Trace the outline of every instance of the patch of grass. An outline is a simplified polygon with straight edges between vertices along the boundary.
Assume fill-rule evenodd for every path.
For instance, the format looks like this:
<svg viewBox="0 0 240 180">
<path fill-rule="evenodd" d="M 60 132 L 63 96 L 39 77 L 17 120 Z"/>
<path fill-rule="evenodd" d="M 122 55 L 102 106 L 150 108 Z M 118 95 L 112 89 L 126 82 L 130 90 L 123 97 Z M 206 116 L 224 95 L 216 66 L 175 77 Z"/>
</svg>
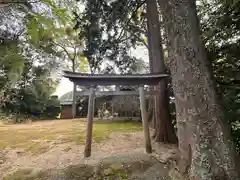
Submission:
<svg viewBox="0 0 240 180">
<path fill-rule="evenodd" d="M 79 131 L 76 129 L 70 134 L 72 135 L 67 137 L 69 138 L 65 140 L 69 140 L 67 141 L 71 142 L 73 141 L 76 142 L 76 144 L 84 144 L 85 142 L 85 133 L 87 132 L 83 131 Z"/>
<path fill-rule="evenodd" d="M 48 151 L 49 149 L 49 147 L 46 143 L 45 145 L 40 143 L 32 143 L 28 144 L 26 146 L 26 144 L 22 147 L 26 150 L 24 151 L 32 152 L 34 154 L 40 154 Z"/>
<path fill-rule="evenodd" d="M 109 135 L 113 132 L 132 132 L 141 131 L 142 129 L 142 128 L 141 124 L 135 122 L 123 121 L 96 121 L 93 127 L 93 139 L 95 142 L 99 142 L 107 138 L 109 138 Z"/>
<path fill-rule="evenodd" d="M 30 151 L 34 153 L 41 152 L 46 152 L 44 151 L 48 148 L 47 144 L 43 142 L 46 140 L 50 141 L 55 139 L 55 135 L 53 135 L 49 133 L 43 133 L 40 131 L 35 131 L 29 130 L 19 131 L 17 130 L 15 131 L 10 128 L 10 129 L 2 131 L 0 131 L 0 137 L 1 135 L 0 144 L 0 149 L 3 149 L 9 147 L 13 149 L 19 148 L 23 149 L 27 151 Z"/>
<path fill-rule="evenodd" d="M 84 144 L 85 140 L 86 128 L 86 119 L 76 119 L 72 120 L 65 120 L 43 121 L 30 124 L 16 125 L 0 125 L 0 150 L 8 147 L 13 149 L 20 148 L 33 153 L 42 153 L 46 151 L 53 146 L 51 144 L 55 144 L 71 142 L 76 142 L 76 144 Z M 142 125 L 136 122 L 122 121 L 95 121 L 93 127 L 93 142 L 98 143 L 105 139 L 109 138 L 109 135 L 113 132 L 131 132 L 142 131 Z"/>
</svg>

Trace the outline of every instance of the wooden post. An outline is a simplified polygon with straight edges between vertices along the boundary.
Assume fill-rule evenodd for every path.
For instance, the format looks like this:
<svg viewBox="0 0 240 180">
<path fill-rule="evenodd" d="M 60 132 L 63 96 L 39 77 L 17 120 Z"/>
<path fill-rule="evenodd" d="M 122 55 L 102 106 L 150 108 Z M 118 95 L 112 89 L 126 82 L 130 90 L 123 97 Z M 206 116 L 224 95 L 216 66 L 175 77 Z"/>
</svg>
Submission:
<svg viewBox="0 0 240 180">
<path fill-rule="evenodd" d="M 94 91 L 94 87 L 91 87 L 90 90 L 89 95 L 88 112 L 88 120 L 87 124 L 86 141 L 84 155 L 84 157 L 89 157 L 91 156 L 91 152 L 92 136 L 93 121 L 94 115 L 94 96 L 95 92 Z"/>
<path fill-rule="evenodd" d="M 77 99 L 76 96 L 76 85 L 74 82 L 73 88 L 72 101 L 72 118 L 75 118 L 76 116 L 76 102 L 77 104 L 76 99 Z"/>
<path fill-rule="evenodd" d="M 146 108 L 146 106 L 144 94 L 144 88 L 145 87 L 141 86 L 139 87 L 140 103 L 140 104 L 142 120 L 143 128 L 144 132 L 145 144 L 146 152 L 148 153 L 152 153 L 152 149 L 151 144 L 149 128 L 148 119 Z"/>
</svg>

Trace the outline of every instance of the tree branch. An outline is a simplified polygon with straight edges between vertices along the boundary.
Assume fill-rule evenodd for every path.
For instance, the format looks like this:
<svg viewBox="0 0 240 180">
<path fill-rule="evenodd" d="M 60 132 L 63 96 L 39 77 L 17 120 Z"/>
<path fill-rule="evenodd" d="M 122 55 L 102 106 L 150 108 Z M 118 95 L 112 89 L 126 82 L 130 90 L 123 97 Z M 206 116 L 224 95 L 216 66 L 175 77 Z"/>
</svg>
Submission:
<svg viewBox="0 0 240 180">
<path fill-rule="evenodd" d="M 148 50 L 148 45 L 144 40 L 144 39 L 139 38 L 141 37 L 135 36 L 138 40 L 139 42 L 143 43 L 143 44 Z"/>
<path fill-rule="evenodd" d="M 133 12 L 131 16 L 124 24 L 125 24 L 120 33 L 119 37 L 116 39 L 120 39 L 125 28 L 126 27 L 128 26 L 131 20 L 135 14 L 142 5 L 146 3 L 146 0 L 145 0 L 141 2 Z"/>
<path fill-rule="evenodd" d="M 76 47 L 74 47 L 74 55 L 72 59 L 72 69 L 74 73 L 76 70 L 75 65 L 76 67 L 76 61 L 75 63 L 76 58 L 75 60 L 77 52 L 76 49 Z"/>
<path fill-rule="evenodd" d="M 68 58 L 72 60 L 72 58 L 67 49 L 63 46 L 53 41 L 52 43 L 61 48 L 62 48 L 63 51 L 67 54 Z"/>
</svg>

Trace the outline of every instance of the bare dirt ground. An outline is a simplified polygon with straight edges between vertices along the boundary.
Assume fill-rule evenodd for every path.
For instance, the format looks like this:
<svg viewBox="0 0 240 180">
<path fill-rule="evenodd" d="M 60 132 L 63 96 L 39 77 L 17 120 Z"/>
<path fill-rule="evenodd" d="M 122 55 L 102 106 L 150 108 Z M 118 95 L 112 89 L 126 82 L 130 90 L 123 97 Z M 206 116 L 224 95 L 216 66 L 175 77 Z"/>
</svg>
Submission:
<svg viewBox="0 0 240 180">
<path fill-rule="evenodd" d="M 28 135 L 34 139 L 26 139 L 26 141 L 30 142 L 34 141 L 39 142 L 48 148 L 41 153 L 32 152 L 18 146 L 15 147 L 9 144 L 10 147 L 6 146 L 0 150 L 0 179 L 7 175 L 12 173 L 20 169 L 38 169 L 42 170 L 53 169 L 57 170 L 66 168 L 70 166 L 82 164 L 94 165 L 103 159 L 108 157 L 122 155 L 126 156 L 127 155 L 132 156 L 132 154 L 143 154 L 143 160 L 146 155 L 144 152 L 144 142 L 143 133 L 139 128 L 126 130 L 128 126 L 126 127 L 124 131 L 118 132 L 109 132 L 108 138 L 103 139 L 99 142 L 95 141 L 92 146 L 92 156 L 89 158 L 83 158 L 84 144 L 85 143 L 79 144 L 74 141 L 60 141 L 67 138 L 63 136 L 69 136 L 69 132 L 66 134 L 66 130 L 75 132 L 75 128 L 77 127 L 82 134 L 84 135 L 85 122 L 80 123 L 76 126 L 76 122 L 56 121 L 45 122 L 38 122 L 33 124 L 15 125 L 0 125 L 0 133 L 12 131 L 12 134 L 8 134 L 7 136 L 17 136 L 19 133 L 24 132 L 24 138 Z M 173 146 L 154 144 L 155 151 L 154 156 L 162 163 L 166 163 L 171 158 L 176 155 L 176 148 Z M 42 135 L 48 137 L 47 133 L 55 134 L 57 138 L 48 138 L 51 140 L 45 139 L 37 138 L 29 132 L 36 131 Z M 7 141 L 6 135 L 2 137 L 5 137 Z M 18 140 L 22 142 L 22 139 Z M 17 140 L 15 144 L 18 144 Z"/>
</svg>

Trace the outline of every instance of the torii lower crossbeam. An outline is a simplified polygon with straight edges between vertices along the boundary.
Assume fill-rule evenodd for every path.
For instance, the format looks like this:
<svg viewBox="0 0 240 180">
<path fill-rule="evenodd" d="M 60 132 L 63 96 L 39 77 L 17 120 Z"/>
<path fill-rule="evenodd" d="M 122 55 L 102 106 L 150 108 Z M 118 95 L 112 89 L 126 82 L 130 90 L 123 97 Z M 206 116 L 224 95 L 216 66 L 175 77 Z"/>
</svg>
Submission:
<svg viewBox="0 0 240 180">
<path fill-rule="evenodd" d="M 90 86 L 89 100 L 88 107 L 88 120 L 87 124 L 86 143 L 85 147 L 84 156 L 87 157 L 91 156 L 92 133 L 93 122 L 94 114 L 94 105 L 95 87 L 98 85 L 139 85 L 140 104 L 142 120 L 143 128 L 144 132 L 145 144 L 146 152 L 148 153 L 152 153 L 152 150 L 150 136 L 147 111 L 146 108 L 146 104 L 144 94 L 144 85 L 156 85 L 164 78 L 168 76 L 167 74 L 152 74 L 118 75 L 100 75 L 76 73 L 65 71 L 64 73 L 64 77 L 68 78 L 76 85 L 86 86 Z"/>
</svg>

